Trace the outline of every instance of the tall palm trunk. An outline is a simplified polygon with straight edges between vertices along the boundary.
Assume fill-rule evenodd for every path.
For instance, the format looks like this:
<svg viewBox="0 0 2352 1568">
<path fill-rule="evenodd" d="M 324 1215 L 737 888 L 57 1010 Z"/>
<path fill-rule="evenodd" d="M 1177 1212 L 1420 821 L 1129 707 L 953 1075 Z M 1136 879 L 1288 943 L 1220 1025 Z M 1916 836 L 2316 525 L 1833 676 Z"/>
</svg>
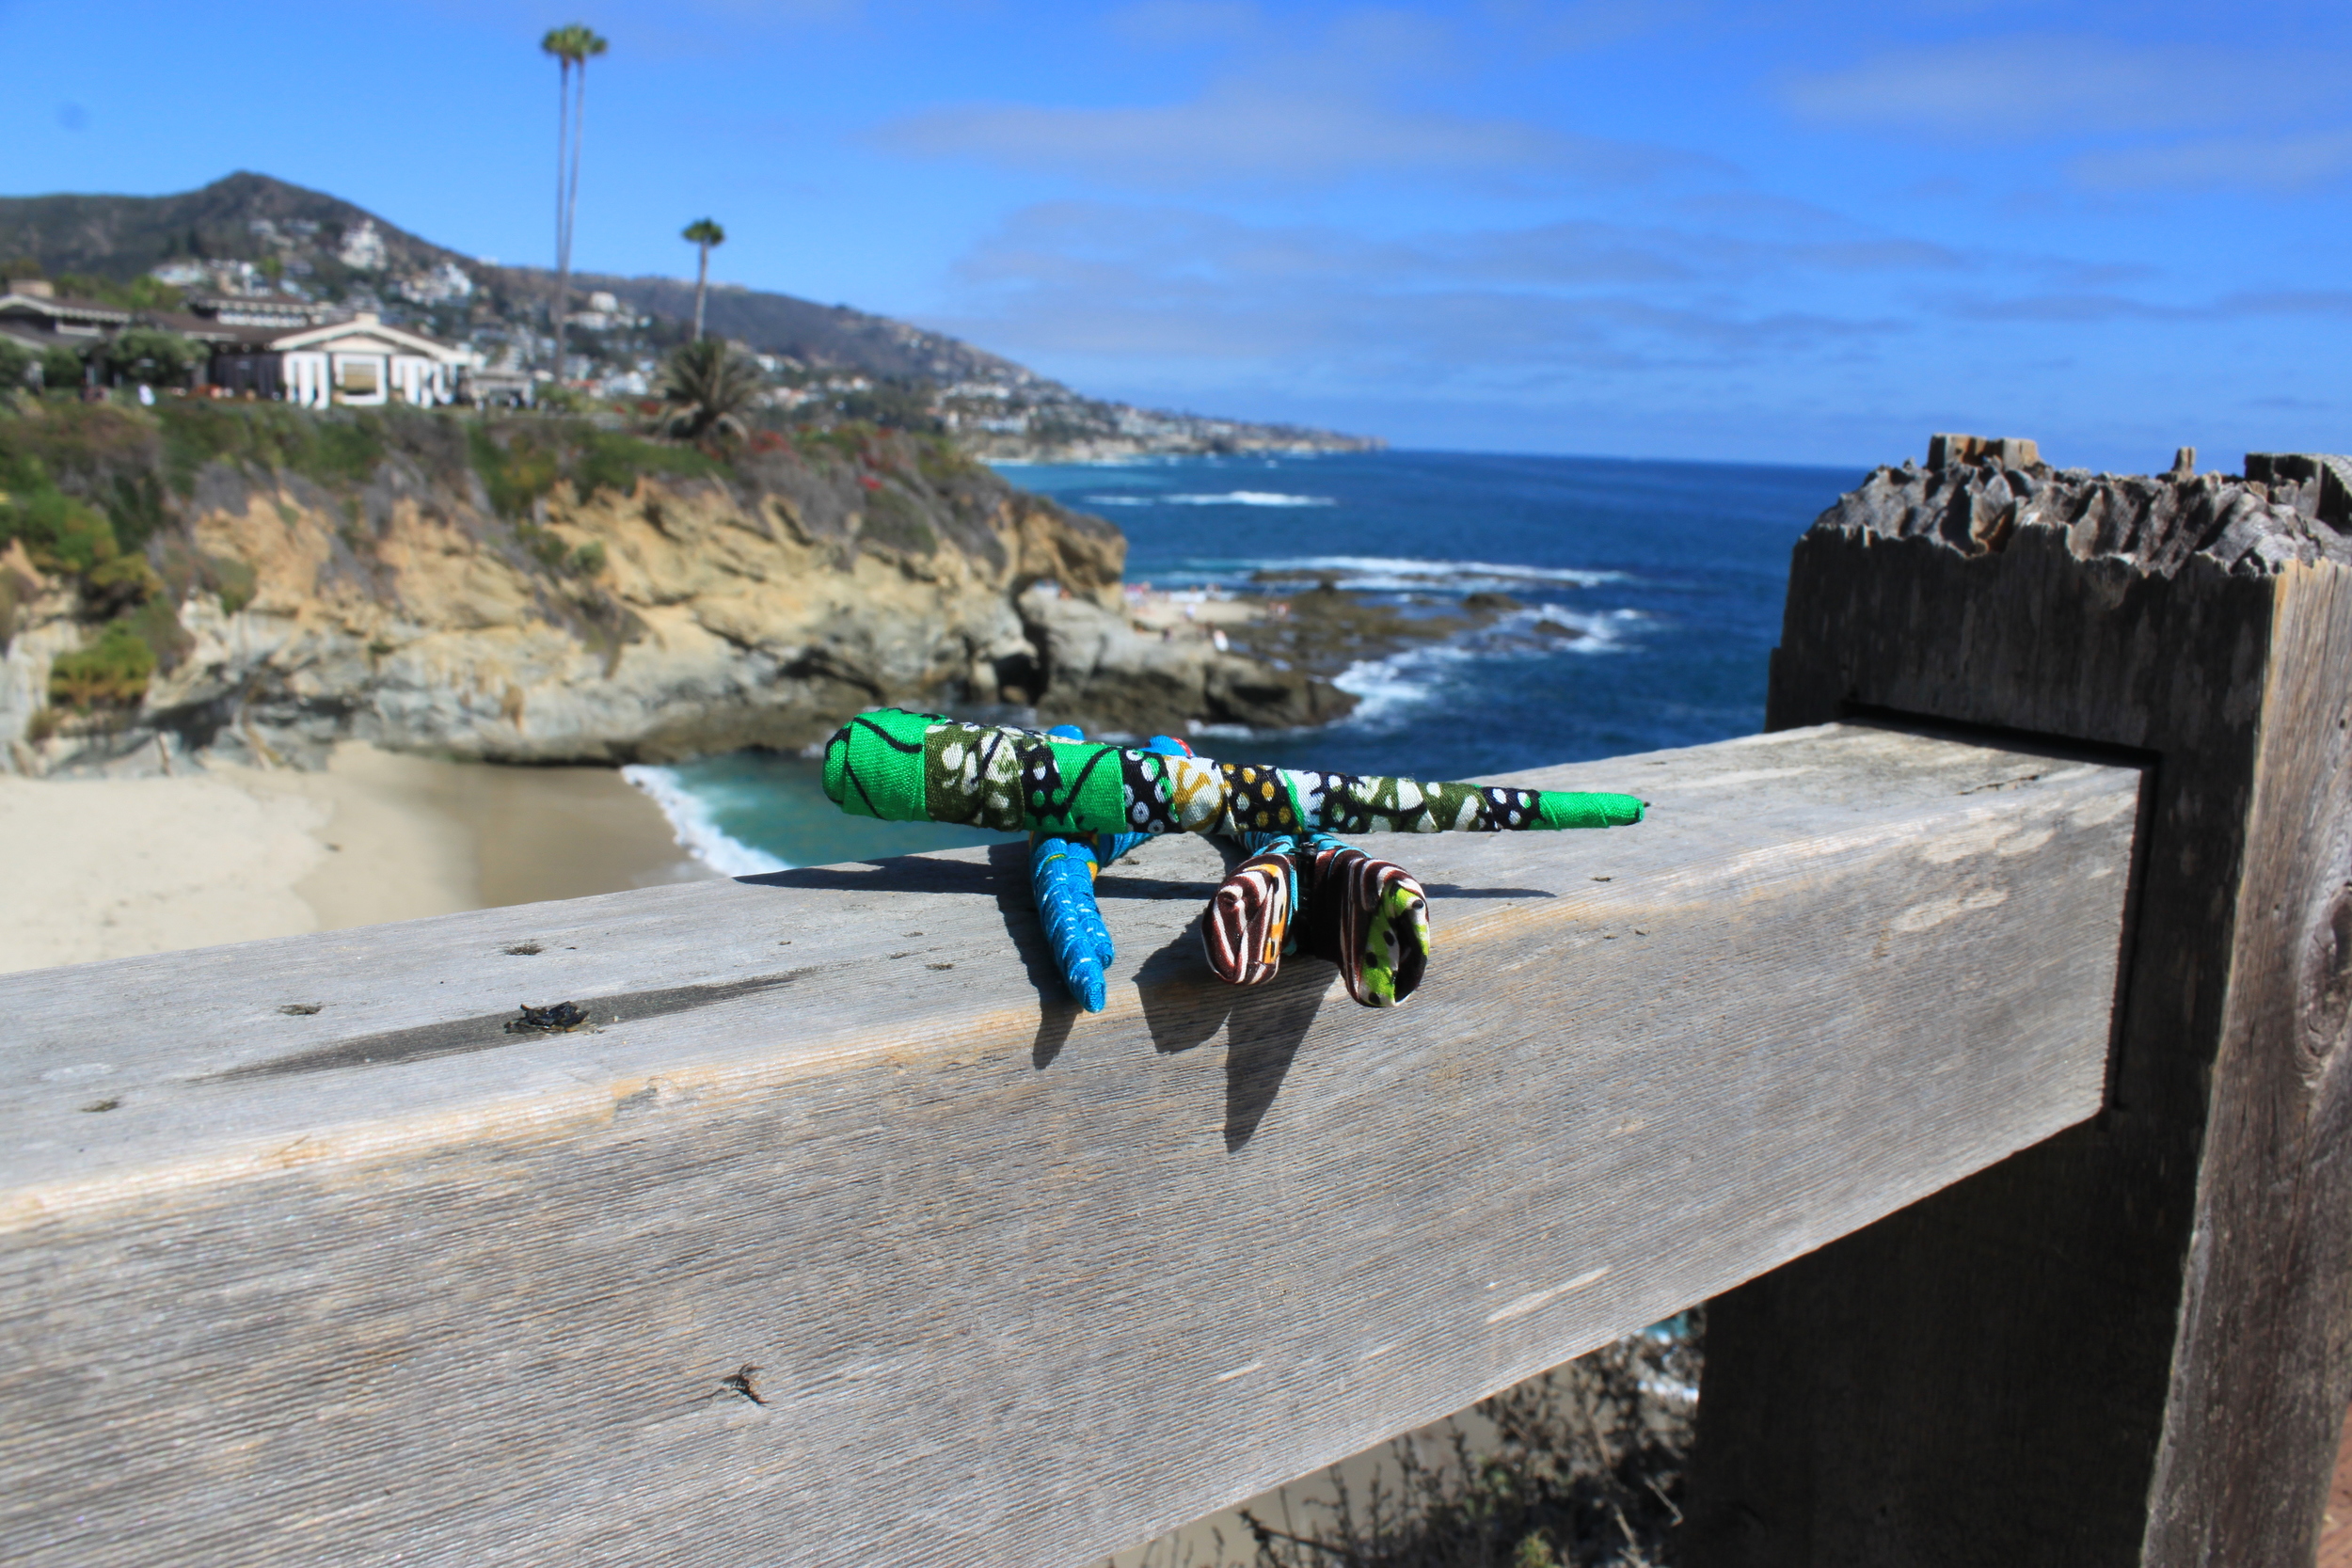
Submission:
<svg viewBox="0 0 2352 1568">
<path fill-rule="evenodd" d="M 704 339 L 708 258 L 712 246 L 724 242 L 725 231 L 713 218 L 704 217 L 687 226 L 681 232 L 681 237 L 698 245 L 698 270 L 691 341 L 699 342 Z"/>
<path fill-rule="evenodd" d="M 564 235 L 559 268 L 559 300 L 563 314 L 558 329 L 556 375 L 559 383 L 564 379 L 568 316 L 568 280 L 570 274 L 580 172 L 581 141 L 584 120 L 584 98 L 586 56 L 578 61 L 579 73 L 571 116 L 572 147 L 569 183 L 564 206 Z"/>
<path fill-rule="evenodd" d="M 549 30 L 541 40 L 541 50 L 559 61 L 557 260 L 555 292 L 549 311 L 555 359 L 554 375 L 561 381 L 567 349 L 568 289 L 584 119 L 585 66 L 588 58 L 605 52 L 609 44 L 586 26 L 578 23 Z M 578 84 L 572 82 L 571 71 L 576 65 L 580 72 Z"/>
<path fill-rule="evenodd" d="M 698 275 L 694 306 L 692 339 L 698 342 L 704 335 L 705 308 L 709 244 L 699 244 Z"/>
<path fill-rule="evenodd" d="M 559 56 L 559 112 L 556 199 L 556 242 L 557 281 L 549 304 L 550 331 L 554 345 L 554 373 L 560 382 L 563 369 L 569 251 L 569 200 L 566 182 L 566 158 L 570 144 L 569 115 L 571 93 L 569 56 Z"/>
</svg>

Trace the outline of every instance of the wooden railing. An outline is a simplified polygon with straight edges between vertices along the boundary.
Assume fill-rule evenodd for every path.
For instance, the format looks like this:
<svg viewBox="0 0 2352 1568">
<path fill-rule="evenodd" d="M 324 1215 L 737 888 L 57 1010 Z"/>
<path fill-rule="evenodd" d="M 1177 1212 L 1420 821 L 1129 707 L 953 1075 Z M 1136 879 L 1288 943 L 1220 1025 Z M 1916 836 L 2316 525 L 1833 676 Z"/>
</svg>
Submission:
<svg viewBox="0 0 2352 1568">
<path fill-rule="evenodd" d="M 6 1540 L 13 1561 L 517 1560 L 1077 1563 L 1338 1459 L 1804 1253 L 2099 1111 L 2140 773 L 2134 768 L 1870 727 L 1836 726 L 1526 776 L 1556 787 L 1633 787 L 1656 804 L 1636 831 L 1414 840 L 1440 936 L 1433 976 L 1406 1009 L 1360 1010 L 1317 963 L 1245 992 L 1207 974 L 1194 922 L 1221 863 L 1202 840 L 1154 845 L 1102 884 L 1122 957 L 1109 1011 L 1089 1017 L 1055 996 L 1016 858 L 983 850 L 808 870 L 30 974 L 0 982 L 8 1031 Z M 598 1032 L 546 1037 L 505 1033 L 520 1001 L 580 1003 Z"/>
<path fill-rule="evenodd" d="M 2336 1384 L 2291 1397 L 2251 1362 L 2280 1343 L 2212 1347 L 2199 1304 L 2230 1295 L 2228 1323 L 2341 1323 L 2342 1292 L 2297 1319 L 2305 1283 L 2240 1279 L 2245 1227 L 2275 1229 L 2282 1102 L 2216 1112 L 2249 1080 L 2333 1093 L 2328 1038 L 2269 1039 L 2271 929 L 2249 887 L 2301 888 L 2276 919 L 2352 942 L 2304 839 L 2340 842 L 2343 697 L 2294 659 L 2342 659 L 2347 618 L 2309 576 L 2212 590 L 2277 613 L 2209 685 L 2194 745 L 2155 725 L 2090 734 L 2028 705 L 1932 700 L 2041 667 L 1935 669 L 1953 639 L 2027 635 L 1917 604 L 1859 660 L 1837 652 L 1858 623 L 1802 556 L 1773 713 L 1808 723 L 1748 740 L 1527 773 L 1521 783 L 1640 792 L 1652 816 L 1629 831 L 1413 840 L 1438 935 L 1430 979 L 1403 1010 L 1358 1009 L 1319 963 L 1243 992 L 1207 974 L 1195 919 L 1221 862 L 1203 841 L 1155 844 L 1101 884 L 1120 956 L 1102 1015 L 1060 997 L 1009 848 L 835 866 L 19 974 L 0 979 L 0 1558 L 13 1563 L 1077 1564 L 1312 1470 L 1693 1303 L 1713 1298 L 1690 1548 L 1698 1561 L 1848 1562 L 2036 1560 L 2192 1560 L 2153 1541 L 2242 1449 L 2266 1455 L 2282 1519 L 2332 1450 L 2332 1423 L 2229 1424 L 2342 1402 Z M 511 1034 L 519 1002 L 583 1006 L 594 1033 Z M 2343 1282 L 2340 1224 L 2304 1216 L 2311 1277 Z M 2075 1469 L 2017 1487 L 1997 1521 L 1948 1511 L 2061 1457 Z M 2214 654 L 2217 611 L 2176 643 L 2175 700 Z M 2066 1492 L 2093 1509 L 2073 1536 L 2030 1536 Z M 2342 1010 L 2328 948 L 2304 1007 Z M 2202 1215 L 2243 1201 L 2239 1231 L 2215 1235 Z M 1923 728 L 1934 715 L 2044 736 Z M 2334 1377 L 2340 1338 L 2297 1363 Z"/>
</svg>

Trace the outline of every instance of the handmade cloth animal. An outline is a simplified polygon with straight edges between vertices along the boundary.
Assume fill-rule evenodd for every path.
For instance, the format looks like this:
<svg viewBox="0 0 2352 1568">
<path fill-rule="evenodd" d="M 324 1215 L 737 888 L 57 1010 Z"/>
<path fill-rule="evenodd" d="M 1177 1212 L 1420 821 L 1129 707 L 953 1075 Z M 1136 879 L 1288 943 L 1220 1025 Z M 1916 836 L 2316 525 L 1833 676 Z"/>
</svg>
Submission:
<svg viewBox="0 0 2352 1568">
<path fill-rule="evenodd" d="M 828 797 L 850 815 L 968 825 L 995 831 L 1080 833 L 1193 832 L 1213 833 L 1492 831 L 1610 827 L 1639 822 L 1644 802 L 1623 794 L 1536 791 L 1291 769 L 1158 753 L 882 708 L 860 716 L 831 737 L 825 752 L 824 786 Z"/>
<path fill-rule="evenodd" d="M 1072 834 L 1032 832 L 1030 868 L 1034 900 L 1057 966 L 1073 997 L 1089 1011 L 1102 1011 L 1105 1002 L 1105 971 L 1115 958 L 1115 946 L 1100 912 L 1093 883 L 1103 864 L 1113 863 L 1150 838 L 1141 833 Z M 1162 755 L 1191 755 L 1183 742 L 1165 736 L 1153 737 L 1145 749 Z M 1061 740 L 1083 740 L 1083 734 L 1073 726 L 1057 726 L 1046 734 Z"/>
<path fill-rule="evenodd" d="M 1431 949 L 1426 896 L 1418 881 L 1394 863 L 1376 859 L 1326 832 L 1298 837 L 1252 833 L 1243 843 L 1253 853 L 1218 887 L 1203 923 L 1203 942 L 1212 970 L 1230 983 L 1254 986 L 1275 977 L 1283 956 L 1301 951 L 1335 963 L 1353 1000 L 1375 1007 L 1400 1006 L 1421 983 Z"/>
<path fill-rule="evenodd" d="M 1618 826 L 1641 821 L 1645 803 L 1630 795 L 1522 790 L 1210 762 L 1166 736 L 1138 750 L 1088 742 L 1073 726 L 1044 732 L 985 726 L 888 708 L 859 715 L 827 742 L 823 787 L 848 814 L 1030 832 L 1032 890 L 1057 964 L 1072 995 L 1090 1011 L 1102 1010 L 1113 944 L 1094 894 L 1098 872 L 1155 834 L 1180 831 L 1225 835 L 1250 852 L 1214 895 L 1202 929 L 1211 969 L 1232 984 L 1258 984 L 1275 975 L 1283 956 L 1300 950 L 1333 962 L 1359 1004 L 1387 1007 L 1406 1001 L 1424 974 L 1431 945 L 1425 893 L 1405 870 L 1333 837 L 1334 832 L 1507 831 Z"/>
</svg>

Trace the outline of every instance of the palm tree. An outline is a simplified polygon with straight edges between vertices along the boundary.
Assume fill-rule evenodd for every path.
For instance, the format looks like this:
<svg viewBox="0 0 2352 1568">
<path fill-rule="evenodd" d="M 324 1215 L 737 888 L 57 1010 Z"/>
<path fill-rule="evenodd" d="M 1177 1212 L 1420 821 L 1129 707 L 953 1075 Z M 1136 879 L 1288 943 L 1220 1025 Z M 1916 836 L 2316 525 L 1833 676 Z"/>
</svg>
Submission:
<svg viewBox="0 0 2352 1568">
<path fill-rule="evenodd" d="M 665 362 L 657 390 L 666 406 L 657 420 L 663 433 L 675 439 L 699 441 L 708 437 L 732 438 L 746 434 L 739 413 L 753 403 L 762 388 L 756 366 L 722 339 L 698 339 L 675 350 Z"/>
<path fill-rule="evenodd" d="M 609 41 L 580 23 L 551 29 L 543 37 L 541 50 L 560 62 L 557 209 L 557 282 L 551 312 L 557 378 L 561 380 L 565 354 L 569 275 L 584 116 L 585 64 L 588 58 L 606 54 Z M 575 89 L 571 77 L 572 67 L 579 67 L 579 81 Z"/>
<path fill-rule="evenodd" d="M 692 341 L 700 341 L 704 334 L 705 302 L 707 288 L 708 253 L 712 246 L 724 243 L 726 237 L 723 229 L 713 219 L 706 217 L 690 224 L 680 237 L 699 246 L 698 272 L 694 309 Z"/>
</svg>

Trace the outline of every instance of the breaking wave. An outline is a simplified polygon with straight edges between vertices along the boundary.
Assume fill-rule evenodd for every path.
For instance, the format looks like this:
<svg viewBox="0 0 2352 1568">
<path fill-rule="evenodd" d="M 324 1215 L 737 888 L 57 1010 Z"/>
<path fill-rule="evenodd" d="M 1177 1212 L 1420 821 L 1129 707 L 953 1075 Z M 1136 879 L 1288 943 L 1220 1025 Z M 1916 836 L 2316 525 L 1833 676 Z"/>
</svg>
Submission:
<svg viewBox="0 0 2352 1568">
<path fill-rule="evenodd" d="M 1252 572 L 1264 576 L 1295 572 L 1302 578 L 1332 576 L 1336 587 L 1369 592 L 1474 591 L 1512 585 L 1561 584 L 1586 587 L 1626 579 L 1626 574 L 1617 571 L 1525 566 L 1473 561 L 1427 561 L 1419 559 L 1335 555 L 1249 562 Z"/>
<path fill-rule="evenodd" d="M 1147 495 L 1089 495 L 1081 498 L 1086 505 L 1144 506 L 1162 504 L 1199 506 L 1295 507 L 1325 507 L 1337 505 L 1335 498 L 1263 491 L 1237 490 L 1222 493 Z"/>
<path fill-rule="evenodd" d="M 1629 652 L 1631 633 L 1647 618 L 1636 610 L 1623 609 L 1597 613 L 1571 610 L 1552 603 L 1512 612 L 1488 625 L 1435 643 L 1407 648 L 1380 658 L 1357 661 L 1334 678 L 1333 684 L 1359 699 L 1359 705 L 1340 725 L 1382 730 L 1399 729 L 1426 718 L 1432 705 L 1453 703 L 1452 689 L 1471 674 L 1470 666 L 1566 654 L 1588 657 Z"/>
<path fill-rule="evenodd" d="M 725 876 L 738 877 L 791 869 L 785 861 L 734 838 L 718 825 L 708 802 L 687 788 L 675 769 L 659 766 L 630 765 L 620 769 L 624 779 L 654 800 L 673 825 L 675 841 L 696 861 Z"/>
</svg>

